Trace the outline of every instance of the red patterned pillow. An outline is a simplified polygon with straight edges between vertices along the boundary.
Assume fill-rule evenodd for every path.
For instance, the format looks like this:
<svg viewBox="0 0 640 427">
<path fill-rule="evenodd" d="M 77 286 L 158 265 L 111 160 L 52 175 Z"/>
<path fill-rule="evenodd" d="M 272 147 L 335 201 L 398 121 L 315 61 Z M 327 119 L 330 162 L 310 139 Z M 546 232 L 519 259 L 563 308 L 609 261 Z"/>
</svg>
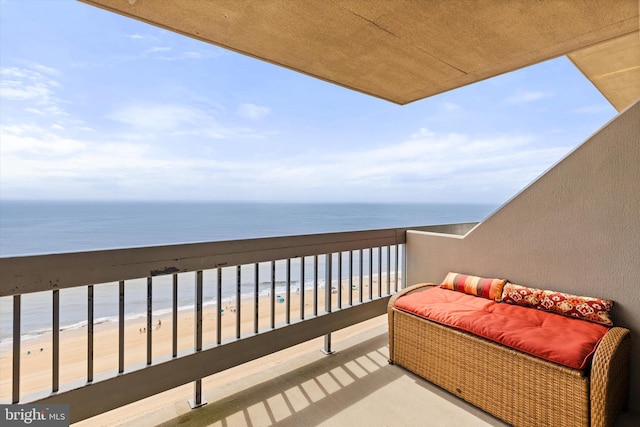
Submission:
<svg viewBox="0 0 640 427">
<path fill-rule="evenodd" d="M 526 287 L 517 285 L 508 282 L 503 289 L 502 302 L 526 306 L 567 316 L 581 319 L 609 326 L 613 326 L 610 314 L 614 304 L 612 300 L 580 296 L 559 292 Z"/>
<path fill-rule="evenodd" d="M 449 272 L 440 286 L 444 288 L 458 291 L 473 295 L 482 297 L 496 301 L 499 301 L 502 294 L 502 289 L 506 282 L 504 279 L 499 279 L 483 278 L 475 276 L 461 274 L 457 273 Z"/>
<path fill-rule="evenodd" d="M 500 301 L 512 304 L 536 308 L 539 304 L 542 298 L 542 290 L 518 285 L 509 282 L 504 285 L 501 299 Z"/>
<path fill-rule="evenodd" d="M 552 291 L 544 290 L 541 297 L 540 308 L 549 311 L 569 316 L 583 319 L 613 327 L 613 323 L 610 318 L 610 314 L 613 307 L 613 300 L 579 296 Z"/>
</svg>

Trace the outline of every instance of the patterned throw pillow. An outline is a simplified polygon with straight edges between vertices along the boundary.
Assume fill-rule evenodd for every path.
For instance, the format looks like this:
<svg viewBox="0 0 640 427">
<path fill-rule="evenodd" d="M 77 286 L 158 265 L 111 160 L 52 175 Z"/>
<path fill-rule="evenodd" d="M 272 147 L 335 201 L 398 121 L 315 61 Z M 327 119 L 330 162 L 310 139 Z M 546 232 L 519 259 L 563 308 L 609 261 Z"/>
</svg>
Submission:
<svg viewBox="0 0 640 427">
<path fill-rule="evenodd" d="M 590 321 L 608 326 L 613 326 L 610 314 L 614 304 L 612 300 L 580 296 L 548 290 L 544 290 L 516 285 L 508 282 L 503 289 L 502 302 L 526 306 L 563 315 Z"/>
<path fill-rule="evenodd" d="M 542 300 L 542 290 L 518 285 L 509 282 L 504 285 L 501 299 L 500 301 L 512 304 L 536 308 Z"/>
<path fill-rule="evenodd" d="M 502 290 L 507 280 L 501 279 L 483 278 L 475 276 L 461 274 L 457 273 L 449 272 L 440 286 L 445 289 L 449 289 L 458 291 L 473 295 L 482 297 L 496 301 L 499 301 L 502 294 Z"/>
</svg>

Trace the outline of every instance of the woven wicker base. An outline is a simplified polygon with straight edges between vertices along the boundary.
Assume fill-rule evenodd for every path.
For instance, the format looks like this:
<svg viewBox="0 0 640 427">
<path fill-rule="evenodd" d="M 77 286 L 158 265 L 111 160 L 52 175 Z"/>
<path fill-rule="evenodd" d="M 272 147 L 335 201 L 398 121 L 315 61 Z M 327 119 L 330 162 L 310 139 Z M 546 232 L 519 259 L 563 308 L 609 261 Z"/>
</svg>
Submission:
<svg viewBox="0 0 640 427">
<path fill-rule="evenodd" d="M 589 426 L 589 379 L 580 372 L 535 358 L 471 335 L 457 331 L 397 310 L 394 314 L 393 349 L 393 362 L 415 373 L 480 408 L 515 426 Z"/>
</svg>

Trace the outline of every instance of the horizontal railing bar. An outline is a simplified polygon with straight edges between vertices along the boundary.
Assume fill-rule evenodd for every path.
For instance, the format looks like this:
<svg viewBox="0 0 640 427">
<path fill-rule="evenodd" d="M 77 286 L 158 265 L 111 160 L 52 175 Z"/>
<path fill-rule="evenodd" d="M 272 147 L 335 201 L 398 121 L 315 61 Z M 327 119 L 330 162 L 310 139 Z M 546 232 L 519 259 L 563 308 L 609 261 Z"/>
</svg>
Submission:
<svg viewBox="0 0 640 427">
<path fill-rule="evenodd" d="M 93 283 L 104 283 L 178 273 L 306 256 L 390 245 L 405 244 L 407 230 L 415 230 L 452 233 L 471 228 L 476 223 L 420 227 L 413 227 L 291 236 L 202 243 L 57 254 L 0 258 L 0 297 L 81 286 Z"/>
<path fill-rule="evenodd" d="M 91 394 L 84 388 L 78 388 L 45 396 L 39 395 L 27 396 L 27 401 L 36 404 L 52 404 L 74 402 L 73 410 L 70 415 L 70 422 L 74 423 L 130 403 L 208 376 L 344 328 L 386 313 L 389 296 L 305 320 L 250 336 L 195 353 L 168 360 L 101 381 L 96 379 L 91 386 Z M 101 396 L 100 400 L 94 397 Z"/>
</svg>

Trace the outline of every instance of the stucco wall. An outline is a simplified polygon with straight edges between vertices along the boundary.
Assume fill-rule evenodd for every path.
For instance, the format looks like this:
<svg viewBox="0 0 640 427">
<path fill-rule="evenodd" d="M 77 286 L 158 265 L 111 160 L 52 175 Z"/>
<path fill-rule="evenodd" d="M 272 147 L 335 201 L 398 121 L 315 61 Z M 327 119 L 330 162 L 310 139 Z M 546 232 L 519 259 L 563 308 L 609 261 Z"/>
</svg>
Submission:
<svg viewBox="0 0 640 427">
<path fill-rule="evenodd" d="M 630 408 L 640 413 L 640 299 L 640 102 L 637 102 L 606 125 L 582 145 L 465 236 L 461 238 L 414 231 L 407 233 L 407 267 L 409 284 L 427 281 L 440 282 L 448 271 L 505 278 L 516 283 L 584 295 L 610 298 L 615 301 L 613 317 L 615 324 L 632 330 L 632 354 Z"/>
</svg>

